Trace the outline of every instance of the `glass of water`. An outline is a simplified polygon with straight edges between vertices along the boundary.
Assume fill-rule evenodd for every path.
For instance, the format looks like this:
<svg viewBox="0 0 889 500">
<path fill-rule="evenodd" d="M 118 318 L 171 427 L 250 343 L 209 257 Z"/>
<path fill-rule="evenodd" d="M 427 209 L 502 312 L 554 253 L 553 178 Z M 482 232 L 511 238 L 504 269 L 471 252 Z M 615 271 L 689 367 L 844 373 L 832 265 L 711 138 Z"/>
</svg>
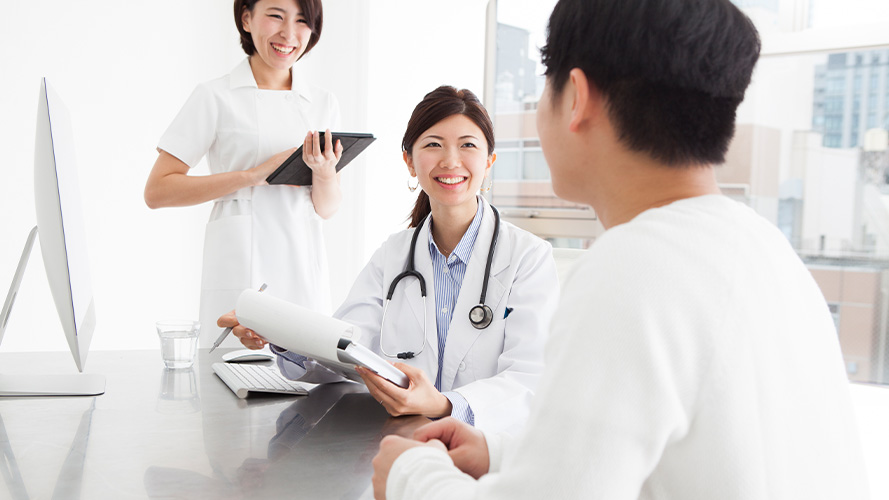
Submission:
<svg viewBox="0 0 889 500">
<path fill-rule="evenodd" d="M 200 328 L 199 322 L 188 320 L 166 320 L 155 323 L 160 341 L 163 361 L 167 368 L 172 369 L 188 368 L 192 366 L 195 359 L 197 340 Z"/>
</svg>

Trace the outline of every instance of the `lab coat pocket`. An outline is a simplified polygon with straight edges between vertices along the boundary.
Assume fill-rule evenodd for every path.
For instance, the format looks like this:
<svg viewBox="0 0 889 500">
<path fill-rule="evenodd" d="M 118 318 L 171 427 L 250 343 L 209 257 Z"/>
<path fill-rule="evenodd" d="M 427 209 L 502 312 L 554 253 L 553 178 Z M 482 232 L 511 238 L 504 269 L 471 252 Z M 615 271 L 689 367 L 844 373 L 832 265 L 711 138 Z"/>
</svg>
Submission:
<svg viewBox="0 0 889 500">
<path fill-rule="evenodd" d="M 252 230 L 251 215 L 227 216 L 208 222 L 206 229 L 203 258 L 202 289 L 241 289 L 250 287 L 251 251 Z"/>
</svg>

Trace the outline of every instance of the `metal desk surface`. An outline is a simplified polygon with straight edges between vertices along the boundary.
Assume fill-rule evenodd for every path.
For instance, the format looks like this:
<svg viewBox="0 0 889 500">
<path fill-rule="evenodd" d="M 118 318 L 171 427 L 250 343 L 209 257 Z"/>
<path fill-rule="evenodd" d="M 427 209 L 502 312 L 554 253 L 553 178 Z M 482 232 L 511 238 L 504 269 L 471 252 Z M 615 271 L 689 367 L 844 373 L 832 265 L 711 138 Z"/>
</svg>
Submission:
<svg viewBox="0 0 889 500">
<path fill-rule="evenodd" d="M 165 370 L 158 351 L 99 351 L 90 353 L 85 372 L 103 374 L 106 378 L 106 393 L 98 397 L 0 398 L 0 476 L 0 498 L 120 499 L 167 498 L 209 499 L 274 498 L 344 499 L 370 498 L 371 461 L 383 436 L 393 434 L 409 435 L 415 428 L 429 421 L 421 417 L 391 418 L 360 384 L 344 383 L 318 386 L 307 396 L 252 395 L 244 400 L 238 399 L 212 371 L 211 363 L 219 361 L 226 348 L 211 353 L 201 348 L 195 367 L 183 370 Z M 69 352 L 0 354 L 0 370 L 6 373 L 77 373 Z"/>
</svg>

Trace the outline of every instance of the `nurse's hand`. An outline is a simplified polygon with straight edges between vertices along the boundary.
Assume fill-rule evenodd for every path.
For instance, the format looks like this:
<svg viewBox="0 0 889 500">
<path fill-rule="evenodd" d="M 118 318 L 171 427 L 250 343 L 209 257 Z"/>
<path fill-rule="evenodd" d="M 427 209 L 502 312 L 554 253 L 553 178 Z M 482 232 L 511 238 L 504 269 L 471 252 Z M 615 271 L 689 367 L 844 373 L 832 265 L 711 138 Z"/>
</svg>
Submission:
<svg viewBox="0 0 889 500">
<path fill-rule="evenodd" d="M 303 161 L 312 169 L 313 175 L 313 185 L 315 180 L 325 181 L 334 179 L 337 173 L 335 168 L 341 157 L 343 149 L 341 141 L 337 139 L 335 147 L 329 139 L 332 135 L 328 128 L 325 132 L 326 141 L 323 152 L 320 147 L 320 135 L 318 131 L 309 131 L 304 139 L 303 150 Z"/>
<path fill-rule="evenodd" d="M 261 164 L 246 171 L 249 177 L 252 186 L 268 185 L 266 178 L 271 174 L 288 158 L 295 152 L 297 148 L 291 148 L 274 155 Z"/>
<path fill-rule="evenodd" d="M 412 438 L 423 443 L 432 440 L 441 442 L 448 448 L 448 454 L 454 463 L 460 470 L 476 479 L 489 472 L 490 466 L 489 451 L 484 434 L 476 428 L 454 418 L 448 417 L 423 426 L 415 430 Z"/>
<path fill-rule="evenodd" d="M 408 388 L 401 388 L 376 374 L 360 366 L 356 367 L 357 371 L 364 381 L 370 393 L 392 416 L 413 415 L 421 415 L 432 418 L 437 418 L 451 415 L 452 406 L 449 400 L 435 388 L 434 384 L 430 381 L 423 370 L 401 363 L 394 363 L 394 366 L 407 375 L 410 381 Z"/>
<path fill-rule="evenodd" d="M 249 349 L 262 349 L 268 342 L 260 337 L 253 331 L 241 325 L 238 321 L 234 309 L 232 311 L 220 317 L 217 321 L 217 326 L 225 328 L 232 327 L 232 333 L 240 340 L 243 345 Z"/>
</svg>

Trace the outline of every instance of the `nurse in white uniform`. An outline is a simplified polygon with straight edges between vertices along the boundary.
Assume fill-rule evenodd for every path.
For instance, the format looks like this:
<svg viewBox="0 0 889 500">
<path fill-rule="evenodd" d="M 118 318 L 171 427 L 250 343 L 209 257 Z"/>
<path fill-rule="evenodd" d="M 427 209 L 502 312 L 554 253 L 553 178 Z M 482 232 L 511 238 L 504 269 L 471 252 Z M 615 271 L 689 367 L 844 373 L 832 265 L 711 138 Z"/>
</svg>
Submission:
<svg viewBox="0 0 889 500">
<path fill-rule="evenodd" d="M 498 218 L 496 210 L 476 193 L 488 180 L 495 160 L 493 126 L 484 108 L 472 92 L 442 86 L 426 96 L 413 112 L 403 140 L 404 158 L 411 176 L 417 178 L 422 191 L 412 215 L 411 228 L 392 235 L 374 254 L 335 316 L 358 327 L 361 343 L 390 360 L 410 377 L 411 384 L 403 390 L 367 371 L 361 372 L 371 394 L 393 415 L 418 414 L 434 418 L 450 415 L 486 430 L 516 431 L 522 426 L 542 368 L 544 339 L 558 299 L 558 278 L 549 243 Z M 282 373 L 291 378 L 311 382 L 337 381 L 341 379 L 306 357 L 274 347 Z M 232 313 L 220 319 L 219 326 L 235 326 L 233 332 L 249 348 L 263 347 L 265 341 L 241 326 Z M 426 299 L 422 298 L 420 280 L 411 275 L 396 282 L 390 302 L 385 303 L 393 283 L 407 268 L 411 254 L 415 270 L 425 279 Z M 486 317 L 479 305 L 490 308 Z"/>
<path fill-rule="evenodd" d="M 318 130 L 339 128 L 339 105 L 333 94 L 305 83 L 294 64 L 318 42 L 322 25 L 321 0 L 234 0 L 234 12 L 242 46 L 248 56 L 226 76 L 198 85 L 158 144 L 159 155 L 146 184 L 145 199 L 150 208 L 193 205 L 213 200 L 214 204 L 205 234 L 200 310 L 201 346 L 209 346 L 217 336 L 216 318 L 233 309 L 239 292 L 268 283 L 268 294 L 326 313 L 330 313 L 328 273 L 320 221 L 333 215 L 340 205 L 341 193 L 335 167 L 342 151 L 339 143 L 319 149 Z M 306 163 L 314 170 L 312 187 L 269 186 L 264 180 L 302 143 Z M 211 175 L 191 176 L 187 173 L 206 155 Z M 234 338 L 222 345 L 239 345 Z"/>
</svg>

